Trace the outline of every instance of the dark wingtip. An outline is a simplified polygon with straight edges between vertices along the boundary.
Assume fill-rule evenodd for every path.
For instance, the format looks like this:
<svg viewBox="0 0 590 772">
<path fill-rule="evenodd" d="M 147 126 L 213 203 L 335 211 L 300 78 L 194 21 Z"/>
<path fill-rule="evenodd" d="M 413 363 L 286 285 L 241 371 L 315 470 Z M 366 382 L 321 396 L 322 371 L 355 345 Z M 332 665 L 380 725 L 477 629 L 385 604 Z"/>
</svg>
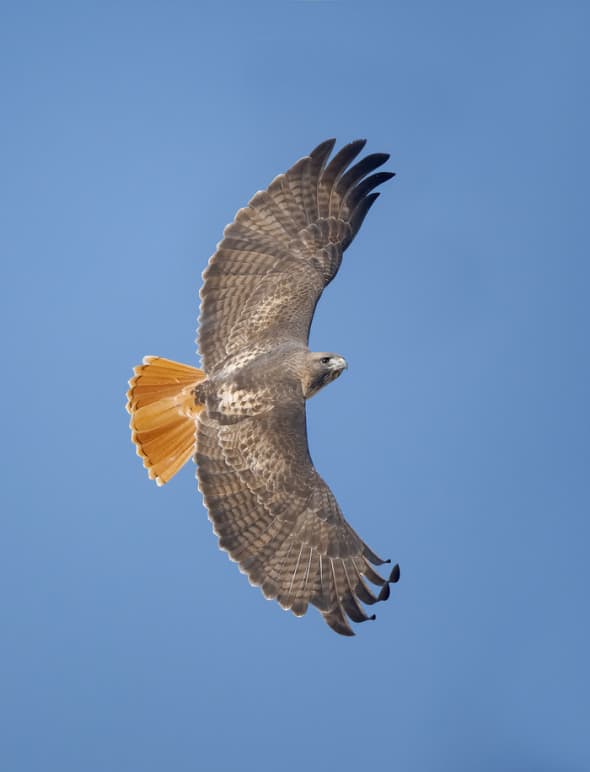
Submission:
<svg viewBox="0 0 590 772">
<path fill-rule="evenodd" d="M 382 565 L 385 563 L 389 563 L 391 562 L 390 558 L 385 560 L 374 553 L 368 546 L 369 545 L 364 544 L 363 549 L 363 553 L 364 557 L 368 559 L 372 564 L 377 566 Z"/>
<path fill-rule="evenodd" d="M 388 599 L 390 595 L 390 586 L 388 585 L 398 582 L 400 577 L 400 569 L 399 564 L 396 563 L 393 567 L 389 576 L 382 586 L 377 598 L 378 601 L 384 601 Z"/>
<path fill-rule="evenodd" d="M 342 611 L 339 606 L 330 611 L 322 613 L 324 620 L 332 630 L 341 635 L 346 636 L 354 636 L 355 634 L 343 615 Z"/>
<path fill-rule="evenodd" d="M 364 197 L 356 206 L 350 218 L 350 224 L 353 238 L 358 232 L 366 215 L 379 196 L 379 192 L 375 192 Z"/>
<path fill-rule="evenodd" d="M 336 142 L 336 138 L 329 138 L 321 143 L 310 152 L 309 155 L 314 158 L 318 156 L 328 156 L 332 150 Z"/>
<path fill-rule="evenodd" d="M 390 595 L 390 589 L 389 584 L 390 583 L 386 582 L 385 583 L 382 587 L 379 593 L 378 598 L 379 601 L 384 601 L 388 599 Z"/>
<path fill-rule="evenodd" d="M 327 167 L 325 173 L 326 174 L 331 186 L 337 178 L 362 150 L 366 143 L 365 139 L 356 140 L 345 145 L 334 155 Z"/>
<path fill-rule="evenodd" d="M 360 138 L 349 143 L 345 145 L 343 149 L 349 149 L 350 151 L 354 151 L 354 158 L 364 148 L 367 143 L 367 138 Z"/>
<path fill-rule="evenodd" d="M 376 613 L 375 615 L 374 613 L 367 618 L 371 621 L 375 621 L 376 619 Z"/>
</svg>

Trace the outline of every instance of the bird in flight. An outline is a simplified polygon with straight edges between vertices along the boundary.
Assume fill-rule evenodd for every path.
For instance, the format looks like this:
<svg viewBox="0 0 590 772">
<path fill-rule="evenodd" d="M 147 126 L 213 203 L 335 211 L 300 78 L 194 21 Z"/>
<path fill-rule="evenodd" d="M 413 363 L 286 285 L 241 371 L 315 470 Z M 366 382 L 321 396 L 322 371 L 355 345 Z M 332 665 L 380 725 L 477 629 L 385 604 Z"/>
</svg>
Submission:
<svg viewBox="0 0 590 772">
<path fill-rule="evenodd" d="M 339 270 L 343 255 L 379 194 L 373 189 L 394 176 L 391 172 L 376 171 L 390 156 L 376 152 L 351 165 L 365 145 L 365 140 L 350 142 L 329 160 L 336 140 L 326 140 L 256 194 L 227 227 L 203 275 L 198 340 L 203 370 L 150 355 L 134 371 L 127 394 L 132 439 L 150 477 L 160 486 L 169 481 L 191 456 L 196 461 L 199 486 L 220 546 L 263 593 L 297 616 L 304 615 L 310 603 L 318 609 L 328 625 L 340 635 L 355 635 L 350 624 L 376 618 L 362 607 L 389 598 L 390 584 L 400 579 L 398 564 L 383 578 L 373 567 L 385 564 L 362 540 L 345 519 L 333 493 L 315 469 L 308 450 L 305 401 L 338 377 L 348 365 L 343 357 L 333 352 L 311 352 L 308 347 L 310 325 L 318 299 Z"/>
</svg>

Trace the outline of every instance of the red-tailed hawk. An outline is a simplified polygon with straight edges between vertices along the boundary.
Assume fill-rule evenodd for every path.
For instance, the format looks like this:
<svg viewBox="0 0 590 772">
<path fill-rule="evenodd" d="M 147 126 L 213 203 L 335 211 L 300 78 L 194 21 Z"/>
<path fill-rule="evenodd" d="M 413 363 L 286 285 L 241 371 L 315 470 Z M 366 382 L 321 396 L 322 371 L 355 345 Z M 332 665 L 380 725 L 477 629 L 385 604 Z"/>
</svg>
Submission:
<svg viewBox="0 0 590 772">
<path fill-rule="evenodd" d="M 313 466 L 307 444 L 305 401 L 344 371 L 347 362 L 336 353 L 308 351 L 308 336 L 314 310 L 322 291 L 337 273 L 342 257 L 379 194 L 370 191 L 394 175 L 388 172 L 372 173 L 390 157 L 385 154 L 372 154 L 349 166 L 365 145 L 364 139 L 347 144 L 328 162 L 335 140 L 327 140 L 272 181 L 267 190 L 258 192 L 227 228 L 204 273 L 198 341 L 204 371 L 157 357 L 148 357 L 136 369 L 127 394 L 133 440 L 149 474 L 159 485 L 166 483 L 191 456 L 196 462 L 199 485 L 220 546 L 263 593 L 301 617 L 310 603 L 318 608 L 330 628 L 343 635 L 354 635 L 349 623 L 371 619 L 361 605 L 388 599 L 389 585 L 400 578 L 397 564 L 385 579 L 372 568 L 385 563 L 366 545 L 346 521 L 333 494 Z M 366 580 L 379 588 L 376 594 L 368 588 Z"/>
</svg>

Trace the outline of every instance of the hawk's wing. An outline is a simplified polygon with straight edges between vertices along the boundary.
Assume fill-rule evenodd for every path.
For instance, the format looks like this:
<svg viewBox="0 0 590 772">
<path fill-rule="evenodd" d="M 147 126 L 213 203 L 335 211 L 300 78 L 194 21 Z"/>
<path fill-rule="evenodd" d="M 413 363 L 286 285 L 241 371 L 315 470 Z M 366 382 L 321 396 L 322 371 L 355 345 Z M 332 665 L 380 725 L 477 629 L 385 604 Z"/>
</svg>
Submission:
<svg viewBox="0 0 590 772">
<path fill-rule="evenodd" d="M 302 398 L 274 408 L 265 413 L 228 423 L 202 413 L 198 426 L 196 463 L 200 487 L 221 547 L 237 562 L 252 584 L 260 586 L 266 598 L 276 598 L 281 606 L 300 616 L 306 612 L 309 602 L 317 607 L 333 630 L 345 635 L 354 635 L 346 617 L 357 623 L 369 619 L 359 602 L 371 604 L 389 597 L 389 584 L 400 578 L 397 565 L 386 580 L 371 568 L 385 562 L 375 555 L 345 520 L 331 491 L 315 470 L 308 454 L 304 403 Z M 365 579 L 381 588 L 376 596 L 366 585 Z"/>
<path fill-rule="evenodd" d="M 328 140 L 292 166 L 289 171 L 276 177 L 266 191 L 259 191 L 225 229 L 224 236 L 204 273 L 198 343 L 204 368 L 209 376 L 220 368 L 227 357 L 247 349 L 257 353 L 287 340 L 297 340 L 306 344 L 315 306 L 324 288 L 336 274 L 344 251 L 356 234 L 367 212 L 379 194 L 370 191 L 394 175 L 387 172 L 371 173 L 388 159 L 388 154 L 372 154 L 347 169 L 364 146 L 366 140 L 358 140 L 345 146 L 326 164 L 335 140 Z"/>
</svg>

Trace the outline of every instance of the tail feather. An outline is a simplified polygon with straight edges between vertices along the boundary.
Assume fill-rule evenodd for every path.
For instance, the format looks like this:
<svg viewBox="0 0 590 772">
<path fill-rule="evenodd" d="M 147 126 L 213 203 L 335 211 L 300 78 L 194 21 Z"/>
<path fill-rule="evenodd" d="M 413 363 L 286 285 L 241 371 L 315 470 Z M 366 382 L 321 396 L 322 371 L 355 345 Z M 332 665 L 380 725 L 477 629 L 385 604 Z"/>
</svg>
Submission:
<svg viewBox="0 0 590 772">
<path fill-rule="evenodd" d="M 127 409 L 131 416 L 130 426 L 137 453 L 141 457 L 151 479 L 161 486 L 170 480 L 196 451 L 196 421 L 204 406 L 196 401 L 195 387 L 206 378 L 202 370 L 166 359 L 148 356 L 144 357 L 143 364 L 134 368 L 134 376 L 129 382 Z"/>
</svg>

